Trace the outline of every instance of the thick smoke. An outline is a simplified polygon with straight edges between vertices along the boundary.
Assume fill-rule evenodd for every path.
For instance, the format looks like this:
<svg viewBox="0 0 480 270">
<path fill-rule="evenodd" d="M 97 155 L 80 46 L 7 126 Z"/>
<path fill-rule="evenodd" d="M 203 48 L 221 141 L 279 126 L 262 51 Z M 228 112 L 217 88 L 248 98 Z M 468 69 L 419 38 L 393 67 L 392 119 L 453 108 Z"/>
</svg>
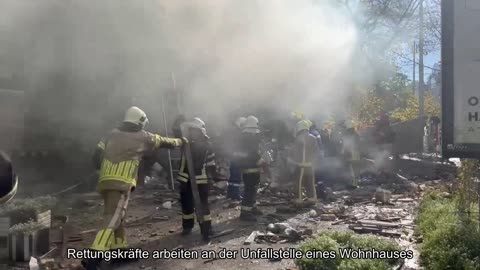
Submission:
<svg viewBox="0 0 480 270">
<path fill-rule="evenodd" d="M 0 4 L 2 40 L 1 50 L 8 53 L 3 56 L 18 64 L 29 84 L 27 89 L 39 93 L 39 110 L 53 119 L 60 116 L 52 108 L 64 106 L 65 114 L 81 121 L 82 125 L 101 125 L 100 118 L 118 116 L 129 104 L 122 100 L 132 98 L 150 114 L 150 118 L 161 120 L 160 99 L 163 92 L 172 88 L 175 80 L 176 87 L 185 91 L 185 110 L 190 114 L 197 114 L 210 119 L 218 119 L 243 106 L 264 107 L 280 111 L 299 109 L 317 115 L 333 110 L 345 110 L 343 100 L 352 90 L 352 73 L 358 70 L 352 58 L 358 46 L 355 26 L 350 19 L 325 1 L 195 0 L 186 1 L 168 0 L 121 1 L 117 0 L 2 0 Z M 86 120 L 85 114 L 96 115 Z"/>
</svg>

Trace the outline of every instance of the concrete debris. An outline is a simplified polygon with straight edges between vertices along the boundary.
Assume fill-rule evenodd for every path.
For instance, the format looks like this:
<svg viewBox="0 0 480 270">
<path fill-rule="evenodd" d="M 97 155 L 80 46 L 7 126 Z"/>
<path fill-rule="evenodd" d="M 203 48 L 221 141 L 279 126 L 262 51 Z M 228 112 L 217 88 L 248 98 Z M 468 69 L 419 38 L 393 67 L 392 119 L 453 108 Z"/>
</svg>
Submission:
<svg viewBox="0 0 480 270">
<path fill-rule="evenodd" d="M 244 242 L 244 245 L 249 245 L 254 242 L 257 236 L 258 233 L 259 235 L 259 231 L 253 231 L 246 239 Z"/>
<path fill-rule="evenodd" d="M 284 236 L 291 242 L 293 242 L 297 241 L 301 239 L 301 235 L 296 229 L 290 228 L 286 228 L 284 232 Z"/>
<path fill-rule="evenodd" d="M 29 263 L 29 269 L 32 270 L 39 270 L 40 268 L 39 264 L 36 258 L 32 257 L 31 256 Z"/>
<path fill-rule="evenodd" d="M 381 189 L 383 188 L 378 188 L 375 193 L 375 201 L 378 202 L 385 204 L 389 203 L 391 198 L 391 193 L 389 190 Z"/>
<path fill-rule="evenodd" d="M 302 231 L 301 230 L 301 234 L 305 236 L 309 236 L 313 235 L 313 230 L 308 228 L 309 229 L 306 229 Z"/>
<path fill-rule="evenodd" d="M 168 201 L 162 204 L 163 209 L 164 208 L 167 209 L 171 209 L 172 207 L 172 202 L 170 201 Z"/>
<path fill-rule="evenodd" d="M 310 217 L 317 217 L 318 215 L 317 211 L 316 211 L 312 209 L 313 210 L 310 210 L 308 214 L 309 214 Z"/>
<path fill-rule="evenodd" d="M 325 221 L 335 221 L 337 218 L 335 214 L 323 214 L 320 216 L 320 220 Z"/>
</svg>

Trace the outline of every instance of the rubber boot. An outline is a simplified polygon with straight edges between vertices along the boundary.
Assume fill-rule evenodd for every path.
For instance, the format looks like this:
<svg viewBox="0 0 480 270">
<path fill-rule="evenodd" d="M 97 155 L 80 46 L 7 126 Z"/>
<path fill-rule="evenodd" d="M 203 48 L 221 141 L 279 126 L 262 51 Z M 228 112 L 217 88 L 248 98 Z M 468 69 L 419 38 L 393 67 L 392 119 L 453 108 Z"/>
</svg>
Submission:
<svg viewBox="0 0 480 270">
<path fill-rule="evenodd" d="M 208 242 L 209 240 L 210 242 L 210 238 L 213 234 L 212 228 L 210 223 L 202 223 L 201 225 L 200 223 L 200 228 L 203 240 Z"/>
<path fill-rule="evenodd" d="M 81 262 L 82 266 L 87 270 L 98 270 L 102 261 L 101 259 L 83 259 Z"/>
<path fill-rule="evenodd" d="M 263 215 L 263 212 L 257 207 L 253 207 L 251 212 L 252 212 L 253 215 L 259 216 Z"/>
<path fill-rule="evenodd" d="M 192 228 L 183 228 L 182 232 L 181 233 L 182 236 L 190 235 L 192 231 Z"/>
<path fill-rule="evenodd" d="M 257 221 L 257 217 L 250 211 L 248 212 L 241 212 L 240 216 L 240 220 L 250 222 L 255 222 Z"/>
<path fill-rule="evenodd" d="M 121 258 L 117 259 L 113 259 L 109 262 L 112 264 L 121 264 L 135 262 L 139 261 L 139 258 Z M 119 248 L 117 249 L 113 249 L 116 250 L 123 251 L 127 251 L 130 249 L 126 248 Z"/>
</svg>

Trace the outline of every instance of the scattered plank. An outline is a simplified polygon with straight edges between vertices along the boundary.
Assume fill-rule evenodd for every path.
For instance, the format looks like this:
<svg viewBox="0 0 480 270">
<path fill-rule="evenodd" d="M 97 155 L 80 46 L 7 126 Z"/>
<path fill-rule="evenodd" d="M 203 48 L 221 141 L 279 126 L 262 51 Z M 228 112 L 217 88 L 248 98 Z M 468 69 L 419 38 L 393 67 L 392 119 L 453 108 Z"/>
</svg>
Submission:
<svg viewBox="0 0 480 270">
<path fill-rule="evenodd" d="M 401 220 L 401 217 L 395 217 L 397 216 L 392 217 L 388 217 L 376 216 L 375 219 L 379 221 L 388 222 L 396 222 Z"/>
<path fill-rule="evenodd" d="M 363 226 L 363 225 L 367 225 L 380 227 L 393 228 L 399 228 L 400 226 L 400 224 L 396 223 L 385 222 L 372 220 L 358 220 L 357 223 L 358 223 Z"/>
<path fill-rule="evenodd" d="M 259 232 L 260 231 L 253 231 L 247 238 L 244 242 L 244 245 L 249 245 L 254 242 L 256 237 Z"/>
<path fill-rule="evenodd" d="M 395 202 L 414 202 L 414 199 L 410 198 L 400 198 L 395 200 L 397 201 Z"/>
<path fill-rule="evenodd" d="M 155 216 L 151 218 L 154 220 L 160 220 L 164 221 L 166 220 L 170 220 L 170 217 L 166 216 Z"/>
<path fill-rule="evenodd" d="M 214 234 L 211 238 L 213 239 L 223 236 L 233 233 L 236 230 L 232 229 L 229 229 L 222 231 L 217 234 Z"/>
<path fill-rule="evenodd" d="M 78 234 L 85 234 L 92 233 L 98 231 L 96 229 L 93 229 L 89 230 L 82 231 Z"/>
</svg>

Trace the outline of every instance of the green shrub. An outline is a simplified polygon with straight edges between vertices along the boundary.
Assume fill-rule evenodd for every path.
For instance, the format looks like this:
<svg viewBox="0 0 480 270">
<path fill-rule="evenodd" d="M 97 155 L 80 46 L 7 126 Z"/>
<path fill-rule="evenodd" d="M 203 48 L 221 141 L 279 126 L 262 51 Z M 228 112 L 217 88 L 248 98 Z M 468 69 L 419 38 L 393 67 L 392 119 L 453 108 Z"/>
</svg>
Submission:
<svg viewBox="0 0 480 270">
<path fill-rule="evenodd" d="M 347 248 L 367 250 L 387 251 L 400 250 L 400 248 L 395 242 L 374 236 L 370 235 L 359 235 L 346 231 L 328 231 L 320 234 L 313 238 L 306 241 L 299 247 L 304 253 L 308 250 L 336 251 L 337 255 L 335 259 L 308 259 L 304 258 L 296 261 L 297 266 L 303 270 L 368 270 L 382 270 L 391 269 L 391 266 L 399 262 L 396 260 L 366 259 L 353 259 L 341 258 L 339 251 L 342 248 Z"/>
<path fill-rule="evenodd" d="M 430 194 L 425 196 L 420 205 L 418 216 L 416 220 L 418 232 L 423 236 L 423 243 L 421 247 L 421 260 L 426 270 L 447 269 L 480 269 L 480 232 L 476 223 L 469 219 L 462 218 L 458 213 L 457 202 L 452 199 L 441 198 L 435 194 Z"/>
</svg>

